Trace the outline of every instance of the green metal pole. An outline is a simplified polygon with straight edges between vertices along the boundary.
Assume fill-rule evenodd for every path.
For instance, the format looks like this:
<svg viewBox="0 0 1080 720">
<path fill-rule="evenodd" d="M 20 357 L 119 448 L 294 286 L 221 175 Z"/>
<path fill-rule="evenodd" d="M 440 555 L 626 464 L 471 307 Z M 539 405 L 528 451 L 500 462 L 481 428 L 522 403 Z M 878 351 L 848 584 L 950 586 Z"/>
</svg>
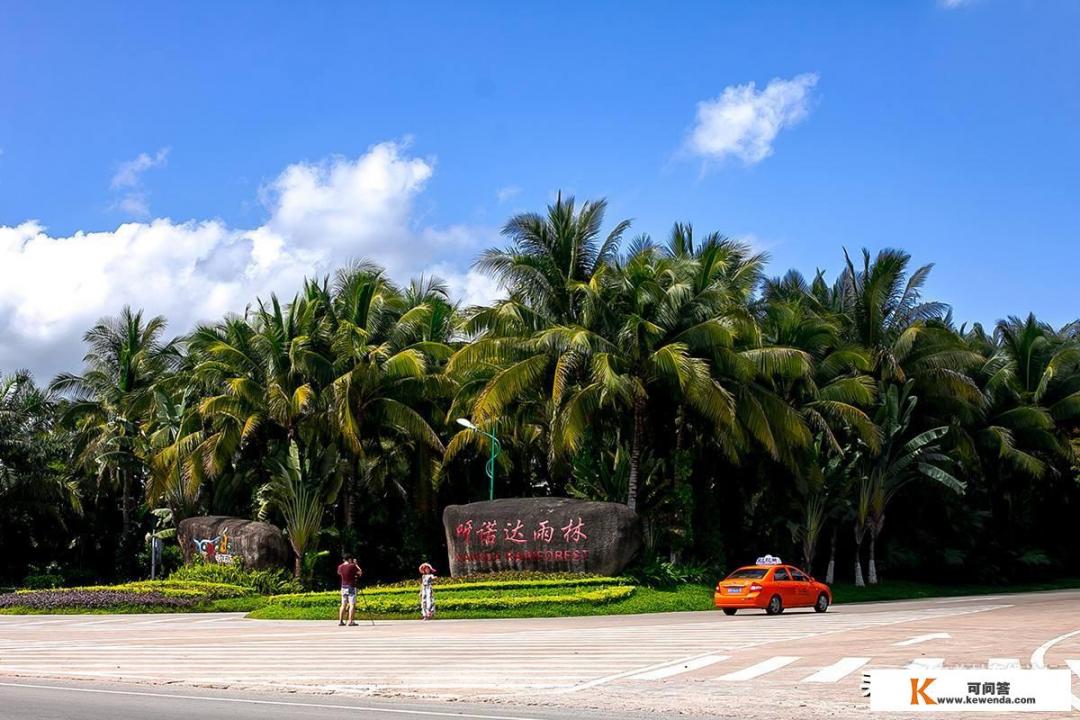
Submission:
<svg viewBox="0 0 1080 720">
<path fill-rule="evenodd" d="M 487 469 L 489 478 L 489 500 L 494 500 L 494 485 L 495 465 L 497 440 L 493 434 L 488 434 L 491 441 L 491 451 Z"/>
</svg>

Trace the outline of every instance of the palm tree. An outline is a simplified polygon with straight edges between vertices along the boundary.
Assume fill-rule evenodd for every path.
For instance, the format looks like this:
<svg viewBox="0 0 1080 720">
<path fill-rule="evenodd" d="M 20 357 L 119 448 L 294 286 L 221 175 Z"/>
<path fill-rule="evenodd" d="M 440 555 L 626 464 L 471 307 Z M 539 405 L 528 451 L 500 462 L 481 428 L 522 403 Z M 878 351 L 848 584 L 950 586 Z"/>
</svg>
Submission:
<svg viewBox="0 0 1080 720">
<path fill-rule="evenodd" d="M 333 318 L 330 334 L 333 350 L 333 377 L 327 389 L 329 421 L 336 436 L 341 438 L 344 450 L 357 458 L 363 471 L 359 477 L 372 489 L 381 491 L 390 466 L 397 463 L 403 448 L 412 448 L 414 457 L 427 458 L 428 450 L 440 457 L 446 448 L 427 419 L 434 415 L 434 402 L 451 394 L 450 381 L 440 370 L 452 351 L 448 345 L 454 325 L 455 309 L 448 299 L 445 285 L 431 278 L 414 280 L 403 295 L 386 277 L 381 269 L 359 264 L 338 273 L 332 298 Z M 428 492 L 437 471 L 433 460 L 412 463 L 420 476 L 416 490 L 429 512 L 435 509 Z M 346 481 L 345 522 L 350 526 L 353 483 L 352 476 Z M 402 483 L 393 485 L 401 496 L 409 493 Z"/>
<path fill-rule="evenodd" d="M 236 459 L 242 447 L 255 443 L 262 445 L 262 455 L 270 454 L 274 443 L 297 440 L 302 426 L 317 413 L 316 377 L 329 375 L 330 362 L 319 350 L 314 339 L 317 330 L 313 318 L 317 306 L 298 296 L 290 305 L 283 307 L 275 295 L 268 306 L 261 302 L 250 318 L 231 317 L 216 326 L 201 326 L 190 336 L 189 343 L 195 361 L 193 373 L 196 380 L 211 392 L 199 402 L 199 412 L 210 428 L 199 446 L 198 455 L 209 477 L 219 477 Z"/>
<path fill-rule="evenodd" d="M 917 399 L 911 392 L 914 382 L 909 380 L 903 386 L 891 385 L 883 392 L 881 404 L 875 419 L 883 435 L 881 450 L 873 455 L 866 454 L 867 464 L 860 482 L 859 501 L 859 522 L 856 527 L 856 584 L 859 585 L 862 578 L 859 548 L 865 532 L 869 533 L 868 583 L 878 583 L 875 554 L 876 542 L 883 528 L 887 508 L 892 499 L 910 483 L 919 479 L 930 479 L 959 494 L 964 492 L 966 485 L 951 473 L 956 463 L 944 452 L 942 441 L 949 432 L 949 426 L 935 427 L 913 435 L 912 428 Z"/>
<path fill-rule="evenodd" d="M 300 580 L 305 556 L 316 549 L 327 507 L 334 503 L 343 479 L 342 469 L 336 449 L 332 446 L 310 452 L 307 458 L 302 459 L 296 442 L 290 440 L 285 458 L 270 459 L 271 479 L 258 490 L 258 516 L 265 521 L 273 510 L 279 512 L 284 521 L 287 536 L 294 553 L 294 576 Z"/>
<path fill-rule="evenodd" d="M 965 341 L 985 360 L 974 375 L 985 397 L 985 403 L 980 413 L 957 428 L 957 450 L 969 467 L 983 479 L 991 501 L 998 534 L 1013 533 L 1011 520 L 1016 499 L 1029 499 L 1039 486 L 1049 488 L 1048 481 L 1062 475 L 1060 468 L 1076 465 L 1078 455 L 1068 433 L 1080 420 L 1080 348 L 1067 329 L 1059 332 L 1030 315 L 1025 319 L 1013 317 L 998 322 L 991 337 L 978 325 L 965 335 Z M 1020 484 L 1024 479 L 1040 482 L 1038 486 Z"/>
<path fill-rule="evenodd" d="M 20 514 L 44 515 L 56 519 L 64 506 L 80 511 L 81 505 L 78 484 L 58 470 L 67 449 L 65 436 L 56 423 L 59 412 L 57 397 L 49 391 L 36 386 L 29 372 L 21 371 L 0 378 L 0 506 L 4 511 L 0 516 L 0 522 L 13 520 Z"/>
<path fill-rule="evenodd" d="M 150 453 L 149 478 L 146 488 L 146 498 L 151 507 L 164 504 L 171 512 L 174 519 L 178 520 L 196 514 L 201 487 L 205 479 L 204 465 L 198 455 L 198 450 L 203 439 L 201 415 L 198 411 L 196 388 L 192 385 L 184 385 L 178 391 L 183 395 L 178 399 L 162 384 L 154 390 L 153 419 L 148 440 Z"/>
<path fill-rule="evenodd" d="M 927 264 L 908 274 L 910 255 L 901 250 L 885 249 L 871 263 L 869 251 L 863 250 L 861 268 L 857 269 L 845 250 L 846 267 L 833 290 L 834 300 L 839 306 L 847 341 L 870 352 L 874 376 L 887 383 L 902 383 L 910 379 L 914 381 L 913 391 L 929 412 L 930 406 L 941 407 L 943 416 L 967 412 L 981 403 L 983 398 L 967 372 L 979 365 L 980 357 L 967 348 L 948 326 L 948 307 L 943 303 L 922 301 L 922 289 L 933 267 Z"/>
<path fill-rule="evenodd" d="M 522 213 L 511 218 L 503 228 L 503 234 L 513 242 L 507 249 L 489 249 L 482 254 L 475 264 L 478 269 L 495 277 L 510 295 L 552 323 L 566 323 L 576 319 L 579 311 L 579 301 L 573 289 L 576 284 L 586 282 L 616 258 L 622 236 L 631 224 L 629 220 L 621 221 L 601 240 L 601 232 L 607 205 L 605 200 L 585 202 L 579 209 L 573 197 L 563 198 L 560 191 L 554 204 L 548 206 L 546 216 L 535 213 Z"/>
<path fill-rule="evenodd" d="M 127 537 L 131 528 L 132 486 L 141 484 L 146 475 L 148 453 L 146 430 L 151 415 L 155 385 L 175 368 L 178 357 L 176 341 L 161 342 L 166 323 L 164 317 L 156 316 L 144 322 L 142 313 L 124 307 L 119 316 L 102 320 L 83 336 L 89 350 L 84 358 L 85 369 L 81 375 L 62 373 L 51 383 L 51 389 L 69 400 L 63 418 L 76 430 L 75 461 L 77 466 L 121 488 L 122 536 Z"/>
</svg>

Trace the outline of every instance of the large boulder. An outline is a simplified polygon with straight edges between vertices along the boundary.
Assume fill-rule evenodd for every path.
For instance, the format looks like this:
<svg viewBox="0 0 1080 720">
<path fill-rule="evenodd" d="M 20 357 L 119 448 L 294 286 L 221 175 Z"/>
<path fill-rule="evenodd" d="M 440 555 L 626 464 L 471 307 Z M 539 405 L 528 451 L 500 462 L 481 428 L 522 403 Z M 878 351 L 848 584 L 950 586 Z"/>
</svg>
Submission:
<svg viewBox="0 0 1080 720">
<path fill-rule="evenodd" d="M 563 498 L 516 498 L 448 506 L 442 515 L 449 553 L 451 576 L 514 570 L 583 572 L 606 575 L 618 575 L 640 550 L 642 535 L 638 516 L 625 505 Z"/>
<path fill-rule="evenodd" d="M 205 561 L 225 564 L 240 563 L 247 569 L 271 569 L 287 567 L 293 555 L 291 548 L 282 531 L 271 524 L 236 517 L 220 516 L 201 516 L 182 519 L 177 528 L 177 537 L 186 564 L 196 556 L 201 556 Z"/>
</svg>

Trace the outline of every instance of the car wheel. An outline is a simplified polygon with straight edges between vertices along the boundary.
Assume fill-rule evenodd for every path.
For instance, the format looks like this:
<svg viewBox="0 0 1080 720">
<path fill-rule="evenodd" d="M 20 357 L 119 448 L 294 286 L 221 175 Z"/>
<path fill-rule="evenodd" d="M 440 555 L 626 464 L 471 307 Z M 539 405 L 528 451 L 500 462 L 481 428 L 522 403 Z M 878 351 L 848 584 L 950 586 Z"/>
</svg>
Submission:
<svg viewBox="0 0 1080 720">
<path fill-rule="evenodd" d="M 826 612 L 829 606 L 829 599 L 825 593 L 820 593 L 814 606 L 815 612 L 822 613 Z"/>
<path fill-rule="evenodd" d="M 736 608 L 723 608 L 723 610 L 724 614 L 728 616 L 732 616 L 736 614 L 737 610 Z"/>
<path fill-rule="evenodd" d="M 774 595 L 770 600 L 765 612 L 769 615 L 777 615 L 783 612 L 783 604 L 779 595 Z"/>
</svg>

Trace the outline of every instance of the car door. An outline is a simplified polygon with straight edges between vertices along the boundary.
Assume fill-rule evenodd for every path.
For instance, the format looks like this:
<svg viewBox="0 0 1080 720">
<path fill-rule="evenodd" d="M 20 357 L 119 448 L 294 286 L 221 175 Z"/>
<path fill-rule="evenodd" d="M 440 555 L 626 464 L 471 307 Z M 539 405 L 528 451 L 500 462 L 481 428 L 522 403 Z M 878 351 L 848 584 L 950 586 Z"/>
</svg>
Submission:
<svg viewBox="0 0 1080 720">
<path fill-rule="evenodd" d="M 783 602 L 784 607 L 792 607 L 794 600 L 792 593 L 792 583 L 790 579 L 790 575 L 786 567 L 778 567 L 773 571 L 772 586 L 775 593 L 780 595 Z"/>
<path fill-rule="evenodd" d="M 810 578 L 804 573 L 795 567 L 789 568 L 792 581 L 794 601 L 793 606 L 807 607 L 812 605 L 816 599 L 813 596 Z"/>
</svg>

